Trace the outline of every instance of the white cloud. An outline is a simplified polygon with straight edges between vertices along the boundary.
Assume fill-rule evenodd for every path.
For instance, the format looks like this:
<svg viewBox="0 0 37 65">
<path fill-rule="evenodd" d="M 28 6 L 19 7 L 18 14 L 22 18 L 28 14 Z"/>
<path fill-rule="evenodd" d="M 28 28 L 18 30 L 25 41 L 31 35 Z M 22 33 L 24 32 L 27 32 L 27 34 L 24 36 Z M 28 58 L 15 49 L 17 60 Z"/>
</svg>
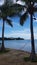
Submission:
<svg viewBox="0 0 37 65">
<path fill-rule="evenodd" d="M 25 5 L 25 2 L 24 2 L 20 0 L 16 2 L 18 3 L 16 4 Z"/>
<path fill-rule="evenodd" d="M 19 37 L 26 39 L 31 39 L 31 34 L 29 29 L 24 29 L 26 30 L 19 30 L 15 31 L 17 30 L 11 31 L 11 32 L 7 34 L 5 32 L 5 36 L 8 37 L 16 37 L 14 38 Z M 34 38 L 37 39 L 37 31 L 34 27 Z"/>
<path fill-rule="evenodd" d="M 16 3 L 16 0 L 13 0 L 13 3 Z"/>
<path fill-rule="evenodd" d="M 0 6 L 4 4 L 4 0 L 0 0 Z"/>
<path fill-rule="evenodd" d="M 33 22 L 37 23 L 37 19 Z"/>
<path fill-rule="evenodd" d="M 37 3 L 36 2 L 34 6 L 37 7 Z"/>
<path fill-rule="evenodd" d="M 16 37 L 14 38 L 19 37 L 26 39 L 30 39 L 30 34 L 20 33 L 16 32 L 18 33 L 7 34 L 4 36 L 8 37 L 7 36 L 10 37 Z M 8 36 L 8 35 L 9 35 L 10 36 Z"/>
<path fill-rule="evenodd" d="M 6 38 L 7 36 L 10 37 L 20 37 L 26 39 L 30 39 L 30 33 L 27 31 L 30 31 L 25 29 L 24 31 L 19 30 L 21 31 L 17 30 L 16 32 L 15 30 L 10 32 L 10 33 L 7 34 L 5 33 Z"/>
</svg>

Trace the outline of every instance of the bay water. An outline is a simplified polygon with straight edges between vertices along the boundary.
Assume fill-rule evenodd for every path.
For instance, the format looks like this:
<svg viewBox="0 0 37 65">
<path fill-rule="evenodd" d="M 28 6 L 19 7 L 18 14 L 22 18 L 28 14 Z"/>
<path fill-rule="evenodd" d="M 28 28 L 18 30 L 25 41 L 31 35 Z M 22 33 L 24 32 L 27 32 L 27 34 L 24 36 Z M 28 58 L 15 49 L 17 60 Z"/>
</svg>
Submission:
<svg viewBox="0 0 37 65">
<path fill-rule="evenodd" d="M 5 48 L 9 48 L 13 49 L 22 50 L 26 51 L 31 52 L 31 41 L 29 40 L 4 40 L 4 42 Z M 35 50 L 37 54 L 37 40 L 35 40 Z M 0 40 L 0 43 L 2 43 L 2 40 Z"/>
</svg>

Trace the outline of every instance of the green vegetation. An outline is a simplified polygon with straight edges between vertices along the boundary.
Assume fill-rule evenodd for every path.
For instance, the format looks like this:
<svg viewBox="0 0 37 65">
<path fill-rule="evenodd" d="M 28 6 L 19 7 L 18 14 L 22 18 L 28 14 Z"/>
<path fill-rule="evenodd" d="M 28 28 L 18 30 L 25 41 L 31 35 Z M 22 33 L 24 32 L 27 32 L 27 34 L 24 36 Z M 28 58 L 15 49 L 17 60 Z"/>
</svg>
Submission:
<svg viewBox="0 0 37 65">
<path fill-rule="evenodd" d="M 29 60 L 30 62 L 30 57 L 26 57 L 28 56 L 24 57 L 24 61 L 28 62 Z"/>
<path fill-rule="evenodd" d="M 26 56 L 25 58 L 24 56 L 24 61 L 27 62 L 37 62 L 37 57 L 34 58 L 36 59 L 31 59 L 30 56 Z"/>
<path fill-rule="evenodd" d="M 11 50 L 8 49 L 4 49 L 6 50 L 1 51 L 3 50 L 0 50 L 0 54 L 4 54 L 9 52 Z"/>
</svg>

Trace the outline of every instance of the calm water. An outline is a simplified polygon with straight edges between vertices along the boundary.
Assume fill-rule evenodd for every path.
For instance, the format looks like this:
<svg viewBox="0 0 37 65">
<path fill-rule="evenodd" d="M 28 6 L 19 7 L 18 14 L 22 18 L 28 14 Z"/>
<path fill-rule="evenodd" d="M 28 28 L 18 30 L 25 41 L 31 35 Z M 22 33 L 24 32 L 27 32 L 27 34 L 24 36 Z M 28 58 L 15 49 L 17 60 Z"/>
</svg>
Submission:
<svg viewBox="0 0 37 65">
<path fill-rule="evenodd" d="M 17 49 L 26 51 L 31 52 L 31 41 L 29 40 L 6 40 L 5 39 L 4 44 L 6 48 Z M 35 50 L 37 54 L 37 40 L 35 40 Z M 3 42 L 1 41 L 0 41 L 1 44 Z"/>
</svg>

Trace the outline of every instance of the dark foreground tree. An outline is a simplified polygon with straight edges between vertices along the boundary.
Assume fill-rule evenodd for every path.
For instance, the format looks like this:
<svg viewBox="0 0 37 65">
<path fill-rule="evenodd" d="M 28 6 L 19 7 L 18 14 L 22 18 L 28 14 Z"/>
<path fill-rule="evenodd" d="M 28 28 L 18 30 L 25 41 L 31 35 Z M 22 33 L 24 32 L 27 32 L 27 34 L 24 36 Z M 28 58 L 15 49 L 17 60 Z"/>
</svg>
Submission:
<svg viewBox="0 0 37 65">
<path fill-rule="evenodd" d="M 30 25 L 31 37 L 31 48 L 32 46 L 30 58 L 33 60 L 35 59 L 36 54 L 35 53 L 35 49 L 34 40 L 33 27 L 33 19 L 34 13 L 35 11 L 36 13 L 37 9 L 35 5 L 35 1 L 31 0 L 24 0 L 25 2 L 25 7 L 24 5 L 25 11 L 24 9 L 25 13 L 21 16 L 20 21 L 20 23 L 22 26 L 30 13 Z"/>
<path fill-rule="evenodd" d="M 5 27 L 5 22 L 8 23 L 12 28 L 13 26 L 11 21 L 8 17 L 9 15 L 8 8 L 9 8 L 7 4 L 3 4 L 5 5 L 0 6 L 0 19 L 4 20 L 3 21 L 2 32 L 2 42 L 1 51 L 4 51 L 5 50 L 4 43 L 4 27 L 5 29 L 4 25 Z"/>
<path fill-rule="evenodd" d="M 4 51 L 5 50 L 4 43 L 4 27 L 5 29 L 4 25 L 5 27 L 5 22 L 6 22 L 12 27 L 13 26 L 11 20 L 7 17 L 11 17 L 17 14 L 16 10 L 18 10 L 16 9 L 22 6 L 17 5 L 19 6 L 15 6 L 18 4 L 12 4 L 10 0 L 5 0 L 3 5 L 1 6 L 0 7 L 0 19 L 4 20 L 3 21 L 2 32 L 2 45 L 1 50 Z"/>
</svg>

